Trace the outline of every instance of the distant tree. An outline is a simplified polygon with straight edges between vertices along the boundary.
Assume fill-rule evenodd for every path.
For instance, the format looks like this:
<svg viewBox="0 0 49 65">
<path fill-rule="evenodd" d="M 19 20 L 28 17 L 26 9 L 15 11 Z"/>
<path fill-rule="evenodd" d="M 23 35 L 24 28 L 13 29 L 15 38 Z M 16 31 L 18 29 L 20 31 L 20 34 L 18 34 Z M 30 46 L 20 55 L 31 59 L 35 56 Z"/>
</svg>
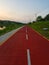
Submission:
<svg viewBox="0 0 49 65">
<path fill-rule="evenodd" d="M 43 20 L 42 16 L 38 16 L 36 20 L 37 21 L 42 21 Z"/>
<path fill-rule="evenodd" d="M 33 21 L 33 23 L 36 23 L 36 21 Z"/>
<path fill-rule="evenodd" d="M 47 15 L 46 15 L 44 19 L 48 21 L 49 19 L 49 14 Z"/>
<path fill-rule="evenodd" d="M 31 24 L 31 22 L 27 23 L 30 24 Z"/>
</svg>

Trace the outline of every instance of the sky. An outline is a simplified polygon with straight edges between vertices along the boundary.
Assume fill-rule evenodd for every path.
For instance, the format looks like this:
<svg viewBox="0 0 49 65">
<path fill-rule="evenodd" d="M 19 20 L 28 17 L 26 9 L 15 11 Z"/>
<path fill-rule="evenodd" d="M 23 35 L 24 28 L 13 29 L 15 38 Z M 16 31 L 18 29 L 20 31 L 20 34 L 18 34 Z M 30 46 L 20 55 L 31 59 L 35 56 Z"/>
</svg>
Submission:
<svg viewBox="0 0 49 65">
<path fill-rule="evenodd" d="M 5 20 L 12 20 L 20 22 L 27 23 L 36 19 L 37 16 L 41 15 L 42 17 L 47 16 L 45 15 L 49 13 L 49 0 L 0 0 L 0 19 Z"/>
</svg>

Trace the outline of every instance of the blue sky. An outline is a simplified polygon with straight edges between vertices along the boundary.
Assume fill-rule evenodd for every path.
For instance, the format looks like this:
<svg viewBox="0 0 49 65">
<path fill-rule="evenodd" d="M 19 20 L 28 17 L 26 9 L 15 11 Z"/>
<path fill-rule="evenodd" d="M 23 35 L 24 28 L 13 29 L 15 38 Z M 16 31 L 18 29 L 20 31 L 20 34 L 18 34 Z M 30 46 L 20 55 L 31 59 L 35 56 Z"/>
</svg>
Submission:
<svg viewBox="0 0 49 65">
<path fill-rule="evenodd" d="M 0 19 L 5 19 L 18 21 L 23 22 L 28 22 L 36 19 L 37 16 L 40 15 L 43 17 L 47 14 L 49 13 L 49 0 L 0 0 Z"/>
</svg>

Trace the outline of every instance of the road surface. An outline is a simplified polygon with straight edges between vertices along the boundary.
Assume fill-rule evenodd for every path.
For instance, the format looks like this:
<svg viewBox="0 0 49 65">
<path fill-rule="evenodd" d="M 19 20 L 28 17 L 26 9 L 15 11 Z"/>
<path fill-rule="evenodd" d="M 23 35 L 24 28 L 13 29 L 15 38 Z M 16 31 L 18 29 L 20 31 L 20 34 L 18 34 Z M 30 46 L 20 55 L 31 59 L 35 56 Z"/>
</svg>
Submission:
<svg viewBox="0 0 49 65">
<path fill-rule="evenodd" d="M 1 47 L 0 45 L 0 65 L 49 65 L 49 41 L 45 39 L 33 30 L 29 27 L 27 26 L 25 26 L 17 32 L 5 42 L 4 43 Z"/>
</svg>

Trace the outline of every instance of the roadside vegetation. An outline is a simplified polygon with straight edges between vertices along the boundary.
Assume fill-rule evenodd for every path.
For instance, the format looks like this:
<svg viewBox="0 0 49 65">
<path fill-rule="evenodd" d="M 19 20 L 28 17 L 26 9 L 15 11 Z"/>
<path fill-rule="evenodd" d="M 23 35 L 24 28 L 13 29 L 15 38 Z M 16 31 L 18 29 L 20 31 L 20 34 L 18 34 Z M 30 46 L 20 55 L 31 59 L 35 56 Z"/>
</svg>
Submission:
<svg viewBox="0 0 49 65">
<path fill-rule="evenodd" d="M 28 23 L 30 24 L 28 25 L 37 31 L 48 39 L 49 39 L 49 14 L 44 17 L 46 18 L 43 18 L 40 16 L 37 17 L 36 21 L 31 22 L 33 23 Z"/>
<path fill-rule="evenodd" d="M 1 20 L 0 21 L 0 36 L 10 31 L 18 28 L 24 25 L 24 24 L 12 21 L 8 21 L 4 20 L 5 21 Z"/>
</svg>

